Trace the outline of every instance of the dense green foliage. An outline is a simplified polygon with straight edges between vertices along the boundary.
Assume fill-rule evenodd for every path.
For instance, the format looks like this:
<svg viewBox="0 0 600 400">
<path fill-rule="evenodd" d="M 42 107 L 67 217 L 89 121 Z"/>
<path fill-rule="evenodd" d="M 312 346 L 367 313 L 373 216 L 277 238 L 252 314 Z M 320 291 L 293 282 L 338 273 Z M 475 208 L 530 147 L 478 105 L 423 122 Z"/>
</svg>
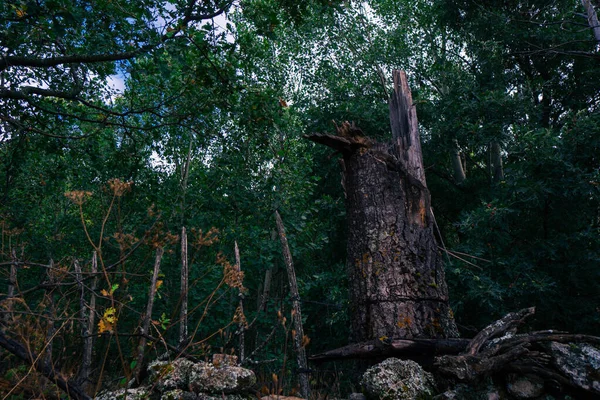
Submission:
<svg viewBox="0 0 600 400">
<path fill-rule="evenodd" d="M 73 283 L 73 262 L 77 258 L 88 272 L 93 249 L 101 254 L 101 266 L 110 267 L 97 291 L 119 284 L 113 294 L 99 298 L 99 318 L 107 308 L 118 305 L 118 333 L 134 334 L 145 309 L 156 246 L 169 249 L 161 265 L 162 283 L 153 313 L 156 333 L 177 344 L 180 257 L 178 237 L 184 225 L 190 232 L 190 331 L 198 326 L 193 351 L 202 355 L 207 347 L 233 349 L 238 345 L 231 324 L 237 292 L 220 284 L 223 265 L 214 261 L 220 251 L 233 263 L 234 240 L 238 242 L 245 279 L 247 320 L 258 319 L 246 334 L 247 355 L 278 325 L 278 332 L 253 360 L 279 360 L 270 370 L 280 369 L 291 344 L 289 322 L 284 327 L 277 311 L 289 315 L 289 297 L 273 212 L 279 210 L 285 222 L 297 272 L 310 353 L 347 343 L 344 201 L 336 155 L 301 138 L 304 133 L 333 131 L 332 121 L 352 120 L 370 136 L 385 141 L 389 134 L 387 99 L 392 68 L 405 69 L 411 80 L 421 126 L 426 171 L 442 246 L 448 255 L 447 276 L 456 317 L 466 336 L 505 313 L 528 305 L 539 307 L 535 327 L 591 333 L 600 330 L 600 90 L 600 55 L 579 0 L 486 1 L 333 1 L 243 0 L 234 6 L 232 2 L 156 1 L 7 1 L 0 5 L 0 218 L 2 228 L 0 298 L 5 312 L 9 269 L 14 256 L 25 264 L 18 268 L 18 294 L 47 279 L 41 264 L 59 266 L 54 279 Z M 18 330 L 7 319 L 2 328 L 40 352 L 47 326 L 42 314 L 54 300 L 56 322 L 70 319 L 79 308 L 76 286 L 28 292 L 20 309 Z M 130 377 L 137 339 L 106 334 L 96 339 L 95 361 L 113 363 L 115 375 Z M 78 327 L 63 328 L 54 356 L 65 370 L 77 370 L 71 354 L 81 347 Z M 258 310 L 266 271 L 274 272 L 266 312 Z M 117 75 L 126 82 L 122 92 L 110 88 L 106 78 Z M 466 179 L 457 176 L 452 159 L 458 153 Z M 202 238 L 211 227 L 219 229 L 218 243 Z M 125 193 L 115 192 L 115 178 L 128 183 Z M 215 300 L 204 315 L 205 299 Z M 76 193 L 86 198 L 78 209 Z M 494 153 L 502 159 L 501 175 Z"/>
</svg>

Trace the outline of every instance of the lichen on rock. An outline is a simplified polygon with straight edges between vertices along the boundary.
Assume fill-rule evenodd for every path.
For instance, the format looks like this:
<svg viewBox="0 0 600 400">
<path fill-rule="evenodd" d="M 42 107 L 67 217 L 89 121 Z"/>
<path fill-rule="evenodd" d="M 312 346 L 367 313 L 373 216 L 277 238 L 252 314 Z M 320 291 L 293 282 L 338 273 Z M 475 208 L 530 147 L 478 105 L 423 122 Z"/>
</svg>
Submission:
<svg viewBox="0 0 600 400">
<path fill-rule="evenodd" d="M 190 372 L 194 363 L 184 358 L 180 358 L 171 362 L 163 361 L 155 361 L 149 364 L 148 369 L 150 376 L 150 381 L 155 383 L 157 391 L 164 392 L 171 390 L 178 389 L 188 390 L 189 380 Z"/>
<path fill-rule="evenodd" d="M 189 389 L 194 392 L 199 393 L 238 393 L 248 391 L 256 382 L 256 378 L 254 372 L 248 369 L 237 366 L 224 366 L 220 368 L 216 368 L 213 364 L 207 363 L 196 363 L 191 367 L 189 378 Z"/>
<path fill-rule="evenodd" d="M 430 398 L 434 393 L 435 382 L 432 374 L 427 372 L 417 363 L 411 360 L 402 360 L 395 358 L 390 358 L 368 369 L 362 377 L 361 384 L 365 391 L 366 398 L 385 400 L 414 400 L 426 398 Z"/>
<path fill-rule="evenodd" d="M 538 376 L 529 374 L 525 375 L 509 374 L 507 376 L 507 383 L 506 388 L 511 395 L 518 399 L 533 399 L 542 395 L 544 391 L 544 380 Z"/>
<path fill-rule="evenodd" d="M 138 387 L 140 388 L 128 389 L 121 389 L 114 391 L 106 391 L 99 394 L 95 397 L 95 400 L 145 400 L 149 398 L 151 392 L 151 388 L 147 387 Z"/>
</svg>

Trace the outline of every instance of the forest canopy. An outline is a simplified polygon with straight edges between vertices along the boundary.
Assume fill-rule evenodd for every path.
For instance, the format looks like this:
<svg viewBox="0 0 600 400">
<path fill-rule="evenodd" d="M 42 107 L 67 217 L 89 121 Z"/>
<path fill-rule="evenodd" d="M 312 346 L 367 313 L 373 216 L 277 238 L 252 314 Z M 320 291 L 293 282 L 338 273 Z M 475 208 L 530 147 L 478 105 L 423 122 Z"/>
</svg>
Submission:
<svg viewBox="0 0 600 400">
<path fill-rule="evenodd" d="M 295 266 L 310 354 L 346 344 L 349 336 L 344 192 L 340 184 L 339 154 L 303 139 L 304 134 L 334 132 L 334 121 L 352 121 L 371 138 L 389 138 L 388 100 L 395 68 L 407 71 L 418 111 L 425 169 L 436 223 L 436 238 L 444 257 L 451 304 L 459 330 L 467 337 L 508 312 L 531 306 L 538 308 L 531 327 L 592 333 L 600 331 L 600 30 L 596 13 L 600 3 L 588 0 L 430 1 L 419 0 L 339 1 L 246 0 L 10 1 L 0 3 L 0 321 L 0 330 L 39 353 L 47 352 L 48 331 L 58 345 L 50 348 L 50 357 L 65 373 L 77 371 L 83 339 L 79 327 L 72 327 L 78 316 L 82 283 L 97 294 L 94 359 L 98 366 L 91 375 L 130 380 L 135 373 L 137 330 L 146 307 L 151 283 L 157 288 L 150 336 L 176 342 L 179 335 L 181 240 L 184 226 L 188 235 L 190 352 L 199 355 L 236 349 L 237 297 L 243 287 L 247 321 L 246 352 L 255 361 L 276 360 L 266 368 L 276 372 L 285 367 L 291 303 L 273 212 L 282 214 Z M 235 242 L 239 246 L 243 283 L 231 279 Z M 0 352 L 3 374 L 20 364 L 13 356 Z M 152 276 L 158 249 L 164 249 L 158 276 Z M 76 277 L 76 263 L 87 278 Z M 155 356 L 164 349 L 152 342 Z M 97 274 L 90 272 L 96 254 Z"/>
</svg>

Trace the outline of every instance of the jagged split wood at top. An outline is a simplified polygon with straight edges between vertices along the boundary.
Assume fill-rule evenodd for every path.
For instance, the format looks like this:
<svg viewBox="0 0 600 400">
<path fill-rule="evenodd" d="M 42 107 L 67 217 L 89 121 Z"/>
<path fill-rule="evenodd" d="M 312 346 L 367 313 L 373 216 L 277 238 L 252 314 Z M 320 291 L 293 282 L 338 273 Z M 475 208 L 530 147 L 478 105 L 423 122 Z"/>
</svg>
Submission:
<svg viewBox="0 0 600 400">
<path fill-rule="evenodd" d="M 405 171 L 422 184 L 422 186 L 427 187 L 425 177 L 416 109 L 413 103 L 412 96 L 408 83 L 407 77 L 404 71 L 395 70 L 393 73 L 393 79 L 394 89 L 389 101 L 390 121 L 393 141 L 395 141 L 400 152 L 398 160 L 403 166 Z"/>
</svg>

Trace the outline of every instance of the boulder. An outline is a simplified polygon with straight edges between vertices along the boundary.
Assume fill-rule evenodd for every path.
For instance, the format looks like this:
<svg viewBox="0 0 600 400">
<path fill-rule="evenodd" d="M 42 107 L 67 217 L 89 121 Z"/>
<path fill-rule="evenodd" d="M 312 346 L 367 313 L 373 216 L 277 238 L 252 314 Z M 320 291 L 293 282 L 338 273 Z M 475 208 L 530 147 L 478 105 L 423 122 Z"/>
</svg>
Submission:
<svg viewBox="0 0 600 400">
<path fill-rule="evenodd" d="M 460 383 L 443 393 L 436 395 L 432 400 L 501 400 L 514 399 L 508 396 L 505 392 L 501 390 L 489 379 L 488 379 L 481 382 L 468 384 Z"/>
<path fill-rule="evenodd" d="M 600 350 L 595 346 L 585 343 L 565 343 L 551 342 L 548 346 L 554 366 L 565 376 L 569 379 L 574 386 L 591 392 L 600 394 Z"/>
<path fill-rule="evenodd" d="M 196 393 L 211 393 L 215 394 L 244 393 L 248 391 L 256 382 L 256 378 L 254 372 L 248 369 L 237 366 L 231 366 L 227 365 L 217 368 L 213 364 L 201 362 L 193 365 L 190 371 L 189 378 L 189 389 Z"/>
<path fill-rule="evenodd" d="M 178 389 L 190 391 L 195 393 L 222 394 L 245 393 L 255 384 L 256 378 L 253 371 L 234 365 L 230 362 L 222 362 L 220 368 L 208 362 L 200 362 L 196 363 L 181 358 L 172 362 L 162 361 L 155 361 L 148 366 L 151 379 L 158 391 L 162 393 Z"/>
<path fill-rule="evenodd" d="M 150 381 L 155 384 L 157 390 L 162 393 L 178 389 L 187 390 L 189 385 L 189 378 L 191 370 L 194 364 L 193 362 L 183 358 L 179 358 L 171 362 L 165 361 L 155 361 L 149 364 L 148 369 L 150 377 Z"/>
<path fill-rule="evenodd" d="M 390 358 L 370 368 L 364 373 L 361 382 L 367 398 L 386 400 L 412 400 L 431 397 L 434 393 L 434 389 L 435 383 L 432 374 L 426 372 L 417 362 L 410 360 L 402 360 L 395 358 Z"/>
<path fill-rule="evenodd" d="M 542 395 L 544 391 L 544 380 L 537 376 L 528 374 L 527 375 L 507 374 L 507 383 L 506 388 L 509 393 L 517 399 L 531 399 L 536 398 Z"/>
<path fill-rule="evenodd" d="M 351 393 L 349 396 L 348 400 L 366 400 L 366 398 L 363 393 Z"/>
<path fill-rule="evenodd" d="M 175 390 L 171 390 L 164 392 L 160 398 L 160 400 L 197 400 L 198 396 L 197 394 L 190 392 L 185 391 L 181 389 L 173 389 Z"/>
</svg>

